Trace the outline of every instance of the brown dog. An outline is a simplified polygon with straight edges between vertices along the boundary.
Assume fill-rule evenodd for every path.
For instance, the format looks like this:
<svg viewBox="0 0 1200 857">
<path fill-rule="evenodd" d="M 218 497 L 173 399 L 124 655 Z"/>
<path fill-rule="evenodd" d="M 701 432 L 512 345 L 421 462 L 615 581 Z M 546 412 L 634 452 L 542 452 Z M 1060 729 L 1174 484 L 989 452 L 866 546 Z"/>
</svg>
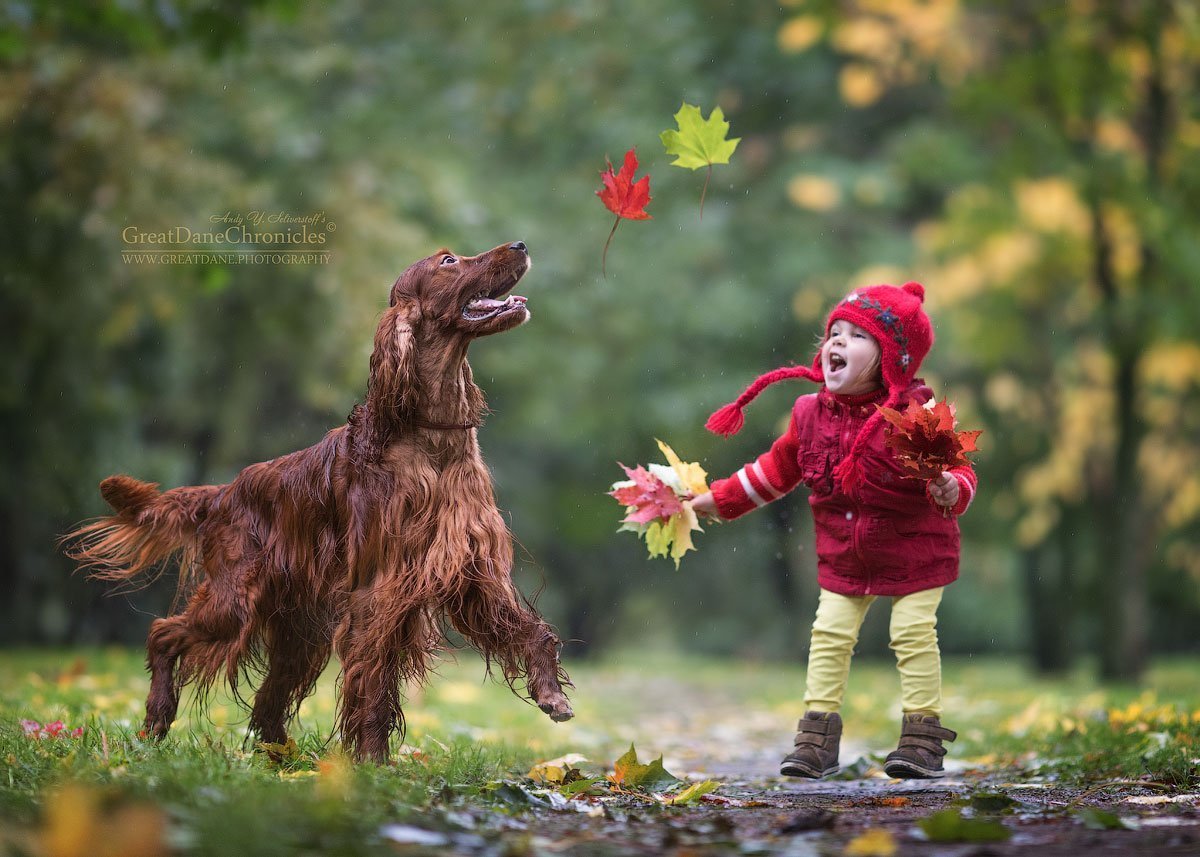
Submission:
<svg viewBox="0 0 1200 857">
<path fill-rule="evenodd" d="M 512 585 L 512 539 L 495 505 L 490 474 L 481 458 L 475 430 L 485 403 L 465 357 L 473 339 L 515 328 L 530 317 L 524 298 L 507 294 L 530 267 L 526 246 L 518 241 L 468 259 L 443 250 L 409 267 L 397 280 L 375 335 L 366 400 L 315 446 L 246 468 L 227 485 L 176 488 L 160 494 L 157 486 L 120 475 L 103 480 L 100 493 L 116 512 L 69 533 L 70 555 L 103 579 L 124 581 L 179 552 L 182 613 L 152 622 L 147 643 L 151 687 L 147 703 L 146 730 L 161 738 L 172 726 L 182 688 L 193 682 L 202 694 L 222 675 L 235 691 L 242 672 L 263 673 L 250 715 L 250 726 L 264 741 L 284 742 L 287 724 L 336 649 L 342 669 L 338 722 L 343 741 L 357 758 L 387 759 L 390 734 L 403 728 L 402 685 L 426 678 L 431 656 L 444 643 L 447 622 L 501 668 L 509 685 L 523 677 L 530 697 L 556 722 L 573 716 L 561 683 L 569 683 L 558 662 L 559 639 Z"/>
</svg>

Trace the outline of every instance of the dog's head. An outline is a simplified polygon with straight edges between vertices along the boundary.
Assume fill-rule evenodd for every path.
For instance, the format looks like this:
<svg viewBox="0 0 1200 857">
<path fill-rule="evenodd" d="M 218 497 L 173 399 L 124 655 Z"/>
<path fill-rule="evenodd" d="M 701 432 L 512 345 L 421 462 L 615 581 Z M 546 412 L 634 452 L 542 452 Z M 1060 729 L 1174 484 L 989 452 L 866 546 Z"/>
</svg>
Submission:
<svg viewBox="0 0 1200 857">
<path fill-rule="evenodd" d="M 414 304 L 423 324 L 430 324 L 447 333 L 454 332 L 473 338 L 505 331 L 524 323 L 530 316 L 524 297 L 509 293 L 532 264 L 525 244 L 519 241 L 499 246 L 474 257 L 463 257 L 445 248 L 410 266 L 398 279 L 391 289 L 389 307 L 406 302 Z"/>
<path fill-rule="evenodd" d="M 455 371 L 472 339 L 514 328 L 530 318 L 524 297 L 508 294 L 532 264 L 523 242 L 512 242 L 473 257 L 461 257 L 446 248 L 410 266 L 398 279 L 390 291 L 389 306 L 377 327 L 368 383 L 368 404 L 381 425 L 397 425 L 411 419 L 419 406 L 423 383 L 422 377 L 451 367 Z M 460 422 L 463 416 L 426 414 L 424 419 L 445 422 Z M 469 383 L 463 386 L 466 396 L 474 386 Z M 469 382 L 469 367 L 461 367 Z"/>
</svg>

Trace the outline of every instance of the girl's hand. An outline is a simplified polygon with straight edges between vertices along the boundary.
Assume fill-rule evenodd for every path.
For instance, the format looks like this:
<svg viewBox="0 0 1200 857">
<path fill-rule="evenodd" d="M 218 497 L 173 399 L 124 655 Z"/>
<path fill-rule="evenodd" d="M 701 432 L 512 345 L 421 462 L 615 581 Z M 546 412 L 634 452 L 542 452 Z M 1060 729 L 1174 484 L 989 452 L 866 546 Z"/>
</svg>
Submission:
<svg viewBox="0 0 1200 857">
<path fill-rule="evenodd" d="M 719 520 L 720 516 L 711 492 L 706 492 L 695 497 L 690 501 L 693 510 L 699 517 L 709 519 Z"/>
<path fill-rule="evenodd" d="M 930 495 L 938 505 L 951 509 L 959 501 L 960 489 L 958 480 L 949 472 L 943 472 L 941 476 L 936 479 L 930 481 L 929 488 Z"/>
</svg>

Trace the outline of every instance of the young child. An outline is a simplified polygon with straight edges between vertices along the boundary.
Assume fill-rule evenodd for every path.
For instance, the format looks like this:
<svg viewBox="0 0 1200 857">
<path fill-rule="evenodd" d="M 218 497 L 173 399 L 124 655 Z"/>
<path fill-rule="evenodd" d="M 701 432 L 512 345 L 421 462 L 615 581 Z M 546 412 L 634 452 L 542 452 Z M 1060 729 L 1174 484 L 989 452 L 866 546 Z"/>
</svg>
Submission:
<svg viewBox="0 0 1200 857">
<path fill-rule="evenodd" d="M 915 374 L 934 341 L 932 326 L 922 307 L 924 287 L 911 281 L 903 286 L 878 285 L 853 291 L 832 310 L 826 323 L 824 339 L 811 365 L 780 368 L 761 376 L 732 403 L 713 414 L 706 427 L 728 437 L 743 425 L 742 409 L 768 385 L 789 378 L 803 378 L 824 384 L 820 392 L 796 399 L 788 429 L 769 450 L 692 501 L 696 513 L 731 520 L 781 497 L 802 482 L 808 487 L 815 528 L 820 596 L 811 636 L 803 717 L 799 722 L 793 750 L 781 763 L 781 775 L 818 778 L 837 772 L 842 722 L 839 714 L 853 650 L 866 612 L 878 596 L 891 596 L 890 639 L 900 673 L 903 716 L 898 748 L 887 757 L 885 771 L 897 779 L 943 776 L 944 741 L 954 741 L 956 733 L 941 726 L 941 678 L 935 615 L 945 586 L 957 578 L 960 546 L 957 516 L 965 512 L 975 492 L 976 478 L 971 467 L 957 467 L 930 481 L 908 477 L 884 443 L 884 421 L 876 406 L 903 408 L 910 399 L 925 405 L 933 393 Z"/>
</svg>

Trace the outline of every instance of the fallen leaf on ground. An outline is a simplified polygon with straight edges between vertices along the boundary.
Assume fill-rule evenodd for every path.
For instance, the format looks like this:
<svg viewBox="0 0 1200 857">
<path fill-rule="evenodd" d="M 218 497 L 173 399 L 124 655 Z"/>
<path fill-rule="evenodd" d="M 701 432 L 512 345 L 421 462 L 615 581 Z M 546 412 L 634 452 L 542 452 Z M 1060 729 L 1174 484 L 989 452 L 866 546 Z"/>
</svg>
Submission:
<svg viewBox="0 0 1200 857">
<path fill-rule="evenodd" d="M 662 756 L 648 764 L 638 763 L 636 748 L 632 744 L 630 749 L 614 763 L 614 772 L 607 777 L 608 781 L 621 788 L 643 791 L 655 791 L 664 789 L 679 782 L 678 778 L 666 771 L 663 765 Z"/>
<path fill-rule="evenodd" d="M 894 837 L 889 831 L 877 827 L 866 831 L 848 842 L 843 852 L 848 857 L 894 857 L 898 847 Z"/>
<path fill-rule="evenodd" d="M 691 805 L 699 802 L 702 797 L 716 790 L 719 786 L 718 782 L 711 780 L 707 780 L 691 785 L 682 791 L 670 797 L 667 802 L 672 805 Z"/>
<path fill-rule="evenodd" d="M 959 809 L 945 809 L 917 821 L 918 826 L 932 842 L 982 842 L 1003 841 L 1009 839 L 1013 833 L 1006 826 L 997 821 L 964 817 Z"/>
<path fill-rule="evenodd" d="M 575 765 L 588 759 L 579 753 L 570 753 L 552 760 L 536 763 L 526 774 L 527 778 L 539 784 L 561 784 L 581 779 L 582 775 Z"/>
<path fill-rule="evenodd" d="M 1119 816 L 1114 813 L 1094 807 L 1087 807 L 1077 812 L 1077 816 L 1089 830 L 1107 830 L 1128 829 L 1129 827 Z"/>
</svg>

